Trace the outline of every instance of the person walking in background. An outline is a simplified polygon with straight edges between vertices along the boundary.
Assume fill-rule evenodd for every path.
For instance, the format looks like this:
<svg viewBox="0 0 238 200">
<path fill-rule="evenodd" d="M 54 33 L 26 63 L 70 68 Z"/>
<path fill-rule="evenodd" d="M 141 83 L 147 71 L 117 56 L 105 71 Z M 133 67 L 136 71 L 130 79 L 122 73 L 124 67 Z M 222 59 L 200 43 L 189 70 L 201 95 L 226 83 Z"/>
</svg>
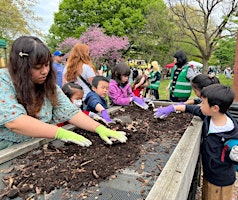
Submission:
<svg viewBox="0 0 238 200">
<path fill-rule="evenodd" d="M 2 116 L 0 119 L 0 149 L 6 148 L 15 144 L 30 140 L 32 137 L 39 138 L 59 139 L 59 140 L 72 142 L 84 146 L 89 146 L 92 144 L 90 140 L 78 134 L 60 127 L 55 125 L 67 121 L 75 126 L 89 131 L 98 133 L 101 138 L 108 144 L 113 144 L 109 137 L 115 138 L 121 142 L 126 142 L 127 139 L 124 132 L 119 132 L 111 130 L 87 116 L 73 104 L 56 83 L 56 76 L 53 64 L 52 54 L 46 45 L 39 39 L 33 36 L 21 36 L 13 42 L 10 52 L 10 57 L 8 67 L 0 70 L 0 116 Z"/>
<path fill-rule="evenodd" d="M 85 44 L 76 44 L 72 49 L 70 53 L 69 57 L 67 61 L 67 64 L 64 70 L 64 79 L 63 83 L 67 82 L 71 82 L 73 81 L 82 86 L 84 92 L 83 101 L 86 97 L 86 96 L 91 90 L 92 79 L 96 76 L 96 68 L 93 64 L 89 55 L 89 47 Z"/>
<path fill-rule="evenodd" d="M 150 91 L 152 93 L 154 101 L 155 100 L 159 100 L 159 93 L 158 89 L 159 90 L 161 75 L 160 71 L 160 67 L 157 61 L 152 61 L 151 64 L 151 70 L 149 74 L 149 79 L 150 83 L 148 87 L 147 85 L 146 92 L 147 95 L 148 91 Z"/>
<path fill-rule="evenodd" d="M 182 51 L 177 51 L 174 55 L 174 59 L 175 65 L 172 70 L 171 75 L 171 79 L 169 84 L 167 88 L 169 91 L 170 97 L 170 101 L 175 102 L 184 102 L 188 100 L 191 94 L 192 89 L 190 81 L 193 79 L 196 74 L 195 73 L 188 63 L 188 60 L 186 54 Z"/>
<path fill-rule="evenodd" d="M 130 68 L 126 63 L 122 62 L 116 65 L 112 70 L 112 76 L 109 83 L 109 93 L 108 93 L 111 100 L 114 105 L 129 105 L 131 101 L 132 102 L 133 102 L 138 106 L 144 109 L 148 109 L 148 105 L 144 102 L 143 98 L 137 97 L 133 94 L 129 81 L 129 76 L 131 72 Z"/>
<path fill-rule="evenodd" d="M 231 67 L 230 69 L 229 67 L 225 69 L 224 72 L 224 73 L 226 77 L 226 79 L 230 79 L 231 77 Z"/>
<path fill-rule="evenodd" d="M 63 82 L 63 73 L 64 67 L 62 63 L 62 59 L 65 54 L 58 50 L 54 52 L 53 57 L 54 55 L 54 60 L 53 65 L 56 72 L 57 84 L 58 84 L 60 88 L 62 88 Z"/>
</svg>

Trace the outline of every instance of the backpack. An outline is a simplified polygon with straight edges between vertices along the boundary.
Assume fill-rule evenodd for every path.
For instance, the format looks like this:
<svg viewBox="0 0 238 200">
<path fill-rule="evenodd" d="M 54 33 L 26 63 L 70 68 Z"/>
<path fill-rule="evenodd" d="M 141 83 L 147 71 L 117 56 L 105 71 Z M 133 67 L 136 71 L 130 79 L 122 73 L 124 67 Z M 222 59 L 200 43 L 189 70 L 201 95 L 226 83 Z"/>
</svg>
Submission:
<svg viewBox="0 0 238 200">
<path fill-rule="evenodd" d="M 238 145 L 238 139 L 231 139 L 227 140 L 224 144 L 224 147 L 222 151 L 221 160 L 223 163 L 224 161 L 225 153 L 228 149 L 229 151 L 233 148 L 231 147 Z M 238 164 L 234 164 L 234 166 L 237 172 L 238 172 Z"/>
</svg>

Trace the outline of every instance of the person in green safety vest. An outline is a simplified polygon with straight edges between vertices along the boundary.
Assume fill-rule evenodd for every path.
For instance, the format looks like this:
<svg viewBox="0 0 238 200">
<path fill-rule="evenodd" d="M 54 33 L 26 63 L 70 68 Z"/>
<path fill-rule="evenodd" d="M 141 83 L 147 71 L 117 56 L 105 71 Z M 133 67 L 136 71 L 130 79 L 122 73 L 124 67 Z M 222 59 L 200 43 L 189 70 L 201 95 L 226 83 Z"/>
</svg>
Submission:
<svg viewBox="0 0 238 200">
<path fill-rule="evenodd" d="M 182 51 L 177 51 L 174 55 L 174 59 L 175 65 L 172 70 L 171 75 L 171 80 L 167 88 L 169 91 L 170 97 L 170 101 L 175 102 L 183 102 L 187 101 L 191 94 L 192 90 L 191 84 L 190 82 L 196 75 L 196 74 L 192 68 L 188 63 L 188 60 L 186 54 Z"/>
<path fill-rule="evenodd" d="M 151 93 L 154 97 L 155 100 L 158 100 L 159 98 L 159 91 L 158 91 L 160 84 L 161 75 L 160 71 L 160 67 L 157 61 L 152 61 L 151 63 L 152 69 L 149 74 L 150 80 L 150 84 L 146 89 L 146 93 L 147 95 L 148 91 L 151 91 Z"/>
</svg>

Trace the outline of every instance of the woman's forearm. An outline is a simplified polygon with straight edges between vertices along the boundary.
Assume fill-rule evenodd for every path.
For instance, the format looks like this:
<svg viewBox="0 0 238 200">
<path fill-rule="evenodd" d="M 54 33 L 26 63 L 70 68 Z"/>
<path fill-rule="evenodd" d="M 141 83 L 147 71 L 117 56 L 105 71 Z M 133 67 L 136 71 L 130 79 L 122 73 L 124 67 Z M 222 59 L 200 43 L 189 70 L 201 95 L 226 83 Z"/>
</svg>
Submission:
<svg viewBox="0 0 238 200">
<path fill-rule="evenodd" d="M 91 132 L 95 132 L 95 129 L 101 124 L 92 119 L 84 113 L 82 112 L 80 112 L 78 113 L 73 117 L 69 120 L 70 123 L 80 128 Z"/>
<path fill-rule="evenodd" d="M 6 127 L 12 131 L 26 136 L 40 138 L 55 138 L 56 133 L 58 129 L 58 127 L 54 125 L 45 123 L 39 120 L 27 115 L 21 115 L 20 117 L 12 121 L 5 124 Z"/>
</svg>

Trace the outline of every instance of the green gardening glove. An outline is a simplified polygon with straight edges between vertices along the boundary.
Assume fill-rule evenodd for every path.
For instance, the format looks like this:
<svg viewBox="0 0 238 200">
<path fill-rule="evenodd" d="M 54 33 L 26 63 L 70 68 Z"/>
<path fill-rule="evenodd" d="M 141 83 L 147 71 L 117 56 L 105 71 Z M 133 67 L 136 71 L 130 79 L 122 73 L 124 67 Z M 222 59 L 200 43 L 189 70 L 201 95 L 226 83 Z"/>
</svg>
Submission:
<svg viewBox="0 0 238 200">
<path fill-rule="evenodd" d="M 98 133 L 102 140 L 104 140 L 106 143 L 111 145 L 112 143 L 112 142 L 109 138 L 109 137 L 114 138 L 118 140 L 122 143 L 125 143 L 127 139 L 126 134 L 125 132 L 121 131 L 114 131 L 102 125 L 100 125 L 95 129 L 96 133 Z"/>
<path fill-rule="evenodd" d="M 87 147 L 91 145 L 92 144 L 91 141 L 84 137 L 71 131 L 65 130 L 67 129 L 59 128 L 58 128 L 55 138 L 55 139 L 59 139 L 66 142 L 72 142 L 77 144 L 81 146 L 85 146 Z"/>
</svg>

